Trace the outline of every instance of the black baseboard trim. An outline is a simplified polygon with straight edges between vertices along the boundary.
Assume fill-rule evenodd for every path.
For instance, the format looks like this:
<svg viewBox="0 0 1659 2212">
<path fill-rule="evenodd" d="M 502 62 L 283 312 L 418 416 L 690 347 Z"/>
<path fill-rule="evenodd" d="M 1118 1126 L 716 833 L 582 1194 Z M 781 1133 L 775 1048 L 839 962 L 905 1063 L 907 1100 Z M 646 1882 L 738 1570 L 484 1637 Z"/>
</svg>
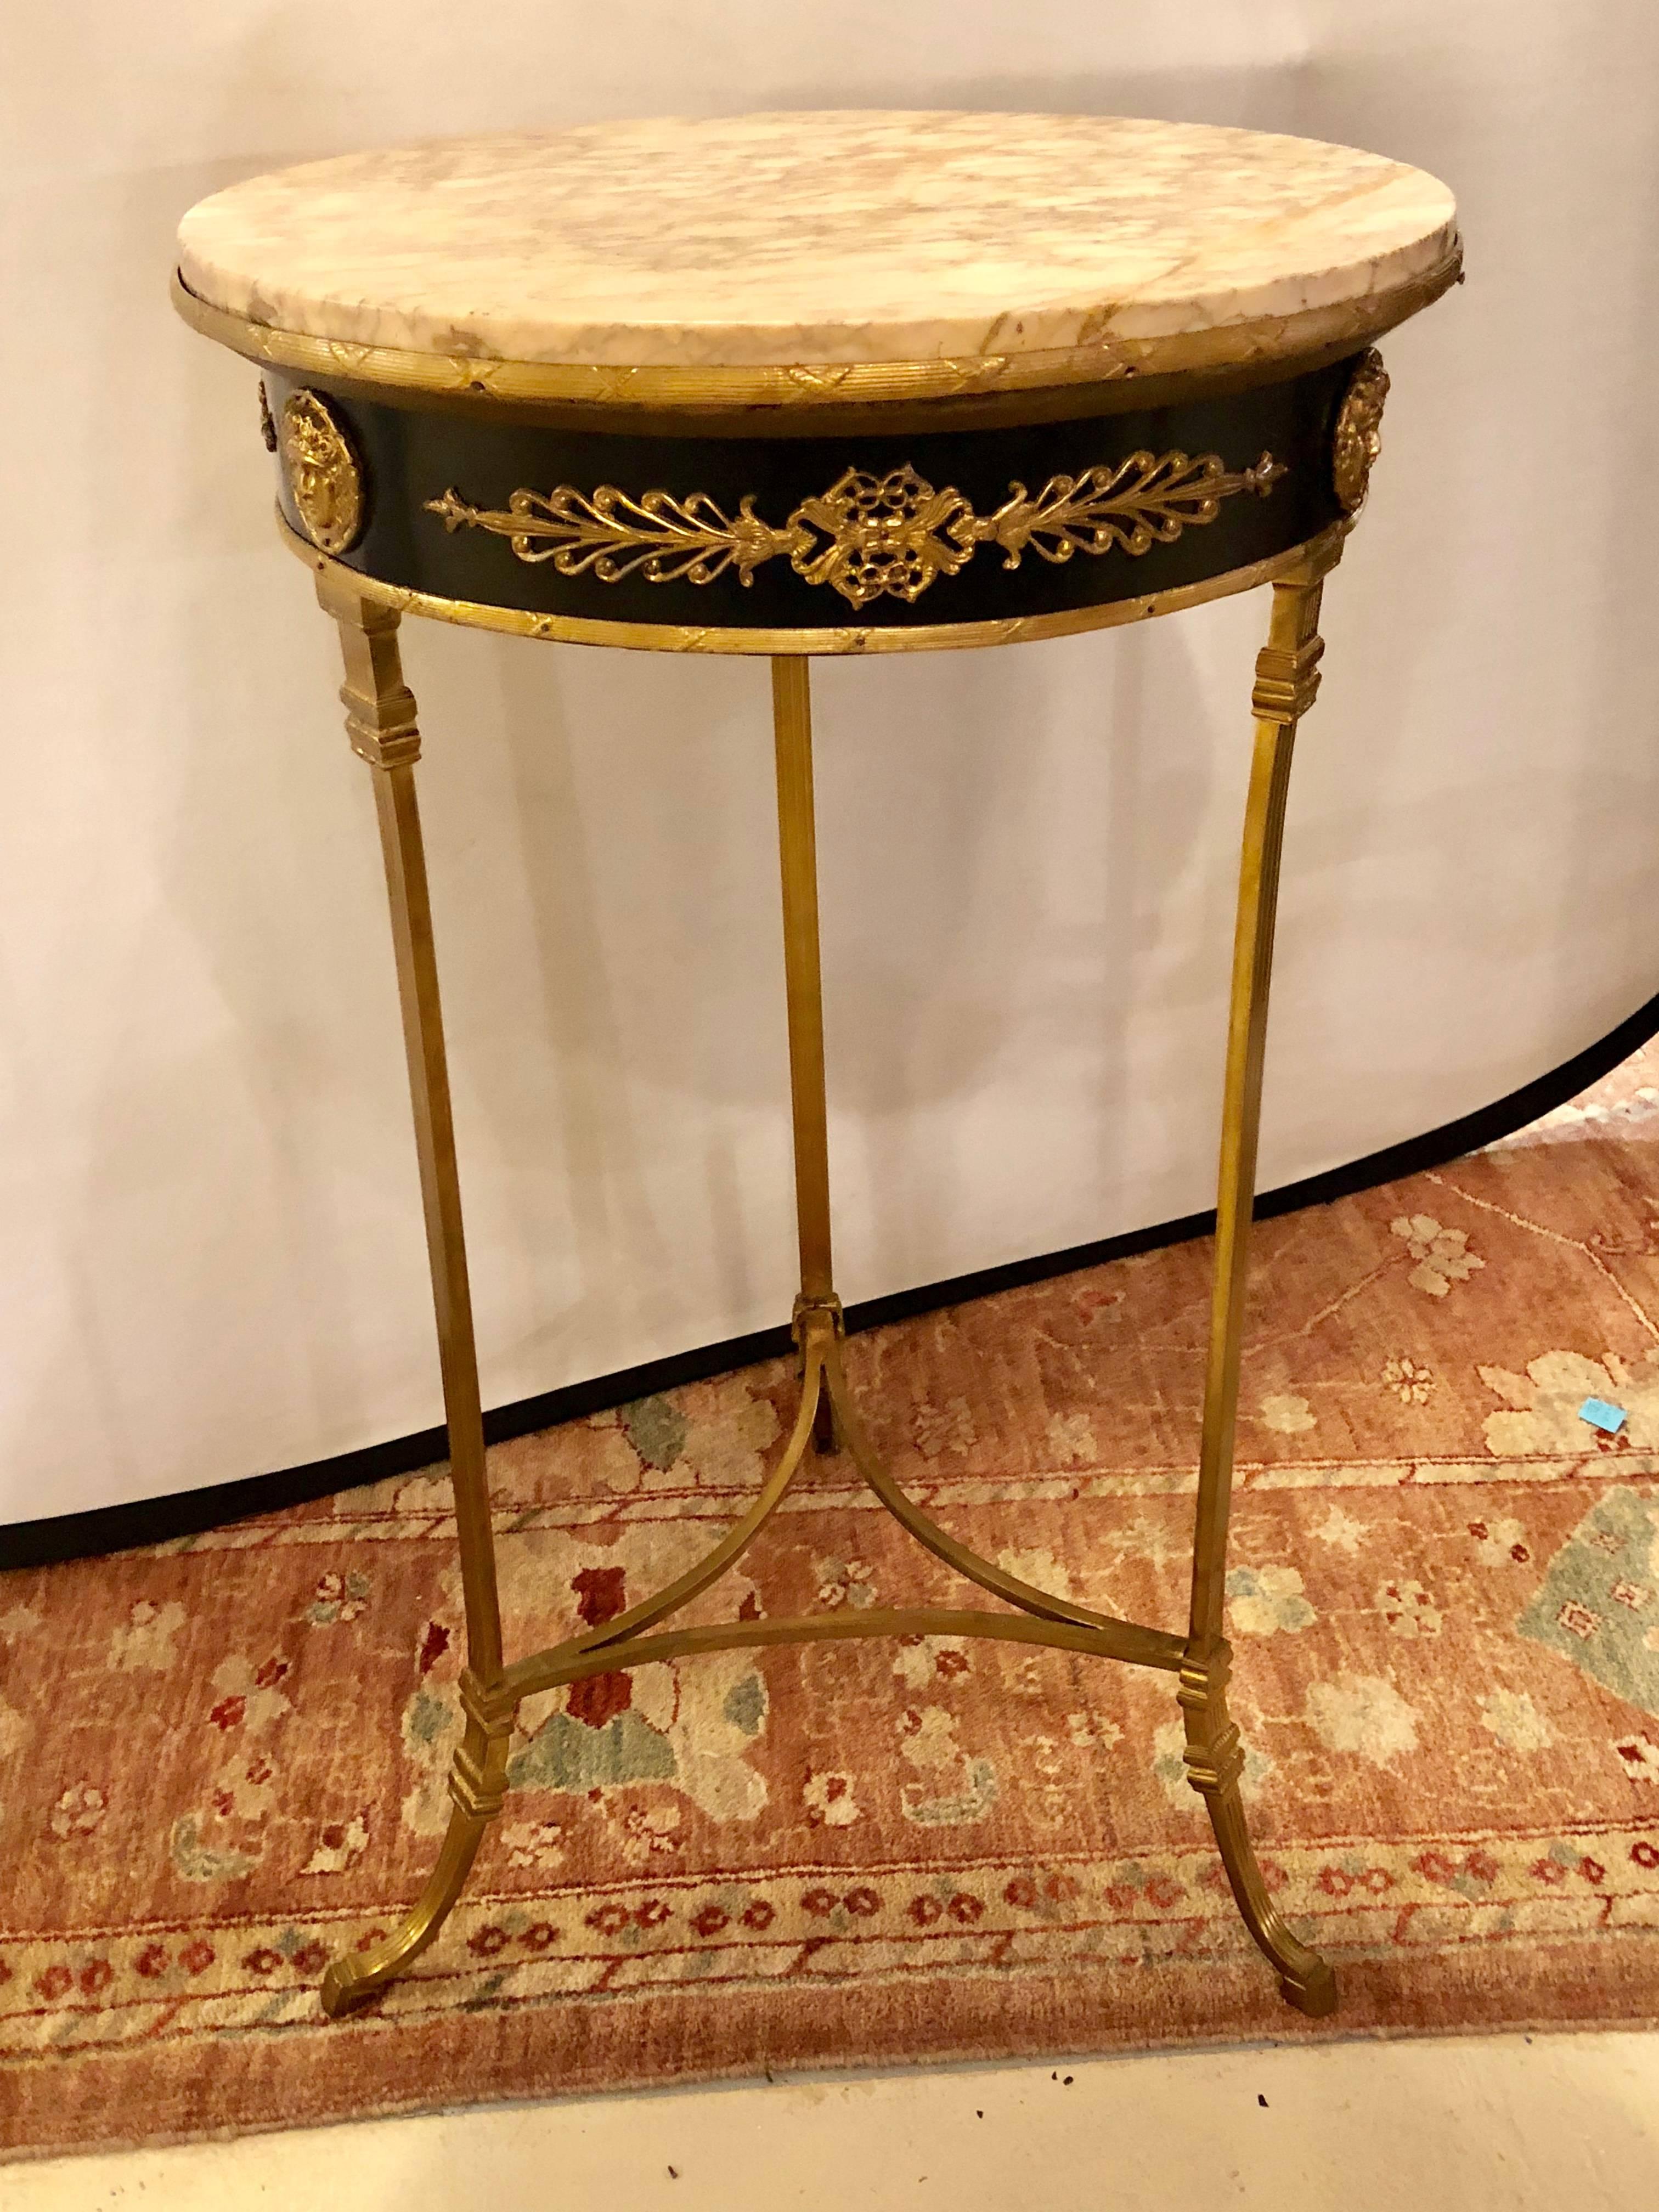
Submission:
<svg viewBox="0 0 1659 2212">
<path fill-rule="evenodd" d="M 0 1528 L 0 1571 L 41 1566 L 191 1536 L 251 1516 L 264 1515 L 370 1482 L 413 1473 L 446 1457 L 447 1431 L 441 1425 L 314 1462 L 220 1485 Z M 1255 1217 L 1264 1218 L 1319 1205 L 1441 1165 L 1509 1135 L 1594 1084 L 1659 1032 L 1659 995 L 1656 995 L 1607 1034 L 1559 1066 L 1481 1109 L 1345 1165 L 1258 1195 Z M 484 1413 L 485 1437 L 494 1444 L 787 1353 L 790 1330 L 781 1325 L 530 1396 Z M 849 1333 L 876 1327 L 1211 1233 L 1212 1208 L 1174 1220 L 865 1301 L 846 1310 Z"/>
</svg>

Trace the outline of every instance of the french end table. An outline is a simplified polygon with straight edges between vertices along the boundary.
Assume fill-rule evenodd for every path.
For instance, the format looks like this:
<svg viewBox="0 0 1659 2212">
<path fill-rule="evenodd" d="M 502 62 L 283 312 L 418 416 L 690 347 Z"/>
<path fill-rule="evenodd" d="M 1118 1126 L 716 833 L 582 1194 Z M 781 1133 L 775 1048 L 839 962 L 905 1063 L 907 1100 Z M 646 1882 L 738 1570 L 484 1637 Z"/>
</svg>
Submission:
<svg viewBox="0 0 1659 2212">
<path fill-rule="evenodd" d="M 508 1741 L 521 1701 L 561 1685 L 684 1655 L 851 1637 L 977 1636 L 1110 1657 L 1174 1677 L 1190 1782 L 1204 1798 L 1239 1911 L 1293 2006 L 1319 2015 L 1335 2005 L 1334 1975 L 1272 1904 L 1245 1828 L 1224 1627 L 1225 1553 L 1274 913 L 1291 744 L 1316 690 L 1321 592 L 1365 495 L 1388 380 L 1372 343 L 1459 278 L 1454 201 L 1432 176 L 1361 151 L 1287 137 L 1115 118 L 839 112 L 631 122 L 349 155 L 252 179 L 203 201 L 182 222 L 173 302 L 192 327 L 260 365 L 260 422 L 276 461 L 278 523 L 340 630 L 349 742 L 373 771 L 410 1081 L 464 1586 L 468 1654 L 447 1830 L 427 1887 L 392 1936 L 327 1968 L 321 2002 L 336 2015 L 385 1987 L 438 1935 L 505 1795 Z M 1217 1242 L 1187 1631 L 1136 1625 L 1041 1589 L 974 1554 L 908 1498 L 871 1447 L 847 1380 L 832 1268 L 809 684 L 811 656 L 1012 644 L 1154 617 L 1267 583 L 1273 593 L 1267 641 L 1257 658 L 1222 1113 Z M 618 1617 L 507 1664 L 504 1655 L 459 1188 L 415 769 L 421 743 L 398 647 L 403 613 L 562 642 L 770 657 L 800 1280 L 793 1316 L 803 1386 L 792 1434 L 748 1510 L 696 1566 Z M 841 1450 L 913 1538 L 1002 1607 L 855 1610 L 664 1626 L 748 1549 L 811 1453 Z"/>
</svg>

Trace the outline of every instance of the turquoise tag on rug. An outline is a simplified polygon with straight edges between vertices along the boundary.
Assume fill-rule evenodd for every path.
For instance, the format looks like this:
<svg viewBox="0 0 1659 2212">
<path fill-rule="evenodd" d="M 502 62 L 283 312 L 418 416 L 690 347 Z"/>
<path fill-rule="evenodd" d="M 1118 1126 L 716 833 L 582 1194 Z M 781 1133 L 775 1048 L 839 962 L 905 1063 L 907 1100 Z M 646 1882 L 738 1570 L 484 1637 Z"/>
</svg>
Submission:
<svg viewBox="0 0 1659 2212">
<path fill-rule="evenodd" d="M 1616 1435 L 1625 1425 L 1627 1417 L 1626 1410 L 1592 1395 L 1586 1399 L 1579 1409 L 1580 1419 L 1609 1435 Z"/>
</svg>

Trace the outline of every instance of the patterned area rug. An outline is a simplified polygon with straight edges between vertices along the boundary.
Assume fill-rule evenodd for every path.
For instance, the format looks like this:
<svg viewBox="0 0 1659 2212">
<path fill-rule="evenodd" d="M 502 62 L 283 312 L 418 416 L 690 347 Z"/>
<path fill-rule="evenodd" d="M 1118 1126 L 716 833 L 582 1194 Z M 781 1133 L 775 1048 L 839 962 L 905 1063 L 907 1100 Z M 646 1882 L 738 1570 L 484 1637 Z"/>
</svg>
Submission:
<svg viewBox="0 0 1659 2212">
<path fill-rule="evenodd" d="M 1338 1963 L 1342 2008 L 1317 2027 L 1289 2012 L 1240 1927 L 1182 1760 L 1170 1680 L 1062 1655 L 944 1639 L 696 1658 L 542 1698 L 514 1746 L 512 1795 L 447 1934 L 410 1979 L 356 2021 L 325 2025 L 315 1989 L 330 1952 L 372 1942 L 416 1890 L 434 1852 L 456 1712 L 459 1606 L 446 1483 L 428 1474 L 154 1550 L 0 1579 L 0 2139 L 13 2154 L 771 2069 L 1314 2035 L 1656 2020 L 1659 1992 L 1659 1103 L 1644 1054 L 1591 1095 L 1456 1167 L 1263 1226 L 1256 1246 L 1230 1594 L 1248 1804 L 1279 1906 Z M 1183 1611 L 1210 1247 L 1195 1243 L 858 1337 L 848 1363 L 875 1438 L 917 1498 L 985 1554 L 1110 1611 L 1175 1627 Z M 491 1455 L 512 1653 L 607 1616 L 685 1565 L 738 1510 L 781 1447 L 793 1386 L 775 1364 L 539 1435 Z M 904 1539 L 833 1459 L 818 1465 L 702 1616 L 950 1599 L 963 1588 Z M 1627 1410 L 1616 1437 L 1579 1418 L 1589 1395 Z"/>
</svg>

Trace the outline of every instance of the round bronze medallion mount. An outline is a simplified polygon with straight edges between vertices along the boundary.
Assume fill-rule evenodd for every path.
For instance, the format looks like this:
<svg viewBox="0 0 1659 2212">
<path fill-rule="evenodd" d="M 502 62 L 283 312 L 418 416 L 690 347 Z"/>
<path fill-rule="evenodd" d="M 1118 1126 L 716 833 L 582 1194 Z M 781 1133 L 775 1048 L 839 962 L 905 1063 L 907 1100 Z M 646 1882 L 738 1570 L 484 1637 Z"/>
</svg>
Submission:
<svg viewBox="0 0 1659 2212">
<path fill-rule="evenodd" d="M 1381 453 L 1381 422 L 1390 381 L 1379 352 L 1372 347 L 1358 358 L 1338 413 L 1334 439 L 1333 474 L 1337 497 L 1348 514 L 1356 514 L 1366 497 L 1371 468 Z"/>
<path fill-rule="evenodd" d="M 295 509 L 303 532 L 319 550 L 337 556 L 349 550 L 359 537 L 366 514 L 362 470 L 349 438 L 324 398 L 313 391 L 301 389 L 290 393 L 282 407 L 277 446 Z"/>
</svg>

